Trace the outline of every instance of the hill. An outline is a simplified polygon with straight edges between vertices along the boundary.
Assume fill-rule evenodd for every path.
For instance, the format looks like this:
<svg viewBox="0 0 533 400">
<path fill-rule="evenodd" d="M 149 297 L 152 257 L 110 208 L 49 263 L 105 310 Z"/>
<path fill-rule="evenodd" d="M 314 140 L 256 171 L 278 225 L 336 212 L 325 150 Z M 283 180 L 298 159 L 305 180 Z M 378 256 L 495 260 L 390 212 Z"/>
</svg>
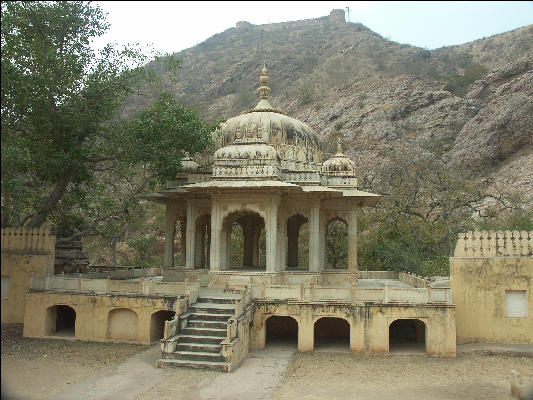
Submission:
<svg viewBox="0 0 533 400">
<path fill-rule="evenodd" d="M 488 179 L 493 188 L 521 195 L 523 204 L 533 204 L 533 75 L 532 71 L 533 25 L 461 45 L 441 48 L 431 51 L 385 39 L 361 24 L 345 22 L 342 10 L 333 10 L 330 16 L 308 20 L 255 26 L 246 22 L 239 22 L 236 27 L 215 35 L 194 47 L 175 54 L 184 60 L 177 82 L 166 81 L 167 88 L 177 95 L 185 106 L 194 108 L 205 118 L 212 120 L 231 117 L 255 104 L 259 70 L 264 60 L 267 65 L 271 79 L 272 103 L 313 127 L 323 139 L 326 151 L 332 151 L 333 138 L 343 137 L 345 152 L 357 162 L 360 177 L 371 175 L 373 170 L 398 154 L 430 152 L 454 168 L 468 165 L 478 178 Z M 139 99 L 129 106 L 137 107 Z"/>
</svg>

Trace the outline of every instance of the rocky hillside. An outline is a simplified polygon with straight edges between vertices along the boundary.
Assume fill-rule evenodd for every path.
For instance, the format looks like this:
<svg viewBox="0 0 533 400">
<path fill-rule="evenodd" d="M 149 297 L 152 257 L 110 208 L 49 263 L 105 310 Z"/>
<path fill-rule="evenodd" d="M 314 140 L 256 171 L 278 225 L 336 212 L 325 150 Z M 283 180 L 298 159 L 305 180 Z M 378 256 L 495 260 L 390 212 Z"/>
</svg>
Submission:
<svg viewBox="0 0 533 400">
<path fill-rule="evenodd" d="M 245 22 L 214 36 L 194 47 L 175 54 L 184 61 L 177 81 L 166 80 L 167 87 L 176 94 L 186 106 L 193 108 L 210 121 L 232 117 L 245 109 L 253 107 L 257 101 L 255 91 L 263 61 L 268 67 L 272 90 L 271 103 L 313 127 L 323 139 L 326 151 L 331 151 L 334 137 L 343 137 L 345 152 L 357 162 L 360 176 L 366 176 L 398 154 L 431 153 L 449 164 L 450 168 L 468 169 L 477 178 L 490 178 L 491 189 L 520 195 L 523 205 L 533 205 L 533 56 L 533 25 L 458 46 L 447 47 L 431 51 L 387 40 L 360 24 L 346 23 L 342 10 L 334 10 L 330 16 L 309 20 L 256 26 Z M 137 107 L 140 100 L 136 100 L 130 107 Z"/>
</svg>

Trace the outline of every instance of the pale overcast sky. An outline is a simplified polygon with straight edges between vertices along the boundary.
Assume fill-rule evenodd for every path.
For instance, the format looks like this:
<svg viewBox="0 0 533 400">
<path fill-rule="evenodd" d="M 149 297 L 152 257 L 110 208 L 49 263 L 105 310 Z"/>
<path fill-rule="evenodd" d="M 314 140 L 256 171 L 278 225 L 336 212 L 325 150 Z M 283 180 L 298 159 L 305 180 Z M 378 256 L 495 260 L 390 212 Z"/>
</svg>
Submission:
<svg viewBox="0 0 533 400">
<path fill-rule="evenodd" d="M 394 41 L 432 49 L 444 46 L 460 44 L 518 28 L 533 23 L 533 1 L 523 2 L 479 2 L 475 1 L 455 2 L 335 2 L 193 2 L 95 1 L 107 12 L 111 30 L 94 44 L 97 48 L 108 42 L 152 44 L 155 49 L 172 53 L 191 47 L 222 31 L 235 26 L 237 21 L 247 21 L 255 25 L 315 18 L 327 15 L 335 8 L 345 9 L 350 8 L 349 21 L 361 23 L 384 37 Z"/>
</svg>

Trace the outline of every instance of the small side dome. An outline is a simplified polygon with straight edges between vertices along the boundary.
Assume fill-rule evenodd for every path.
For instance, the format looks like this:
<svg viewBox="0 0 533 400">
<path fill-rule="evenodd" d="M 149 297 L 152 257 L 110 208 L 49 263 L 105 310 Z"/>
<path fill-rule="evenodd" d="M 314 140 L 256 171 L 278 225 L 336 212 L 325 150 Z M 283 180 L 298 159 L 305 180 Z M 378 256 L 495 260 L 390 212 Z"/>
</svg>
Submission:
<svg viewBox="0 0 533 400">
<path fill-rule="evenodd" d="M 280 180 L 279 155 L 274 147 L 259 140 L 247 143 L 246 139 L 241 139 L 234 144 L 226 146 L 216 151 L 214 155 L 214 164 L 212 177 L 215 179 L 257 179 Z"/>
<path fill-rule="evenodd" d="M 325 161 L 322 165 L 322 172 L 325 174 L 330 175 L 351 177 L 355 177 L 355 163 L 351 160 L 342 152 L 342 148 L 339 139 L 338 144 L 337 153 L 331 158 Z"/>
<path fill-rule="evenodd" d="M 189 156 L 187 156 L 181 159 L 181 173 L 194 173 L 198 172 L 198 168 L 201 166 Z"/>
</svg>

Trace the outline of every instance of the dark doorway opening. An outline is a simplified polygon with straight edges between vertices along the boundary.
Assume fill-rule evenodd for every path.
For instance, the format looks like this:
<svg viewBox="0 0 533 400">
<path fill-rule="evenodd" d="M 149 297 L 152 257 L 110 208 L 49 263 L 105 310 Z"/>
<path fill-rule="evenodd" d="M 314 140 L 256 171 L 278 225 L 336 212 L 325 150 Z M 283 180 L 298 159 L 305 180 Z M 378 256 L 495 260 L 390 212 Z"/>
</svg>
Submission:
<svg viewBox="0 0 533 400">
<path fill-rule="evenodd" d="M 396 320 L 389 325 L 389 353 L 425 353 L 426 351 L 425 343 L 426 333 L 425 323 L 417 319 L 399 319 L 401 320 Z"/>
<path fill-rule="evenodd" d="M 50 335 L 66 337 L 75 337 L 75 330 L 76 312 L 72 307 L 64 305 L 56 305 L 58 306 L 51 307 L 48 311 L 51 315 L 53 319 L 55 313 L 55 323 L 52 324 L 53 328 L 49 333 Z"/>
<path fill-rule="evenodd" d="M 298 323 L 294 318 L 287 316 L 271 316 L 266 321 L 266 344 L 280 343 L 291 345 L 298 346 Z"/>
<path fill-rule="evenodd" d="M 316 321 L 314 327 L 314 337 L 315 349 L 332 350 L 330 351 L 350 349 L 350 327 L 348 322 L 342 318 L 324 317 Z"/>
<path fill-rule="evenodd" d="M 163 338 L 164 334 L 165 321 L 172 320 L 175 315 L 175 311 L 170 311 L 162 310 L 156 312 L 152 314 L 151 318 L 150 341 L 155 342 Z"/>
</svg>

